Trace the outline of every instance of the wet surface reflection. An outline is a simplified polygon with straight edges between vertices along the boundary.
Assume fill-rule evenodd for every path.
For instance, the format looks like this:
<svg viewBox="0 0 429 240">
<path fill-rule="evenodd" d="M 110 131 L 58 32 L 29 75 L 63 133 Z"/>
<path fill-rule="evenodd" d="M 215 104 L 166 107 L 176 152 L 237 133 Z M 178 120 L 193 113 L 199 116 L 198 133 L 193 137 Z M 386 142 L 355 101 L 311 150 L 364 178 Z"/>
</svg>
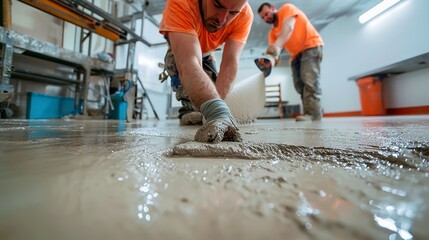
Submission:
<svg viewBox="0 0 429 240">
<path fill-rule="evenodd" d="M 250 239 L 425 239 L 429 232 L 426 226 L 429 219 L 427 204 L 429 197 L 429 116 L 400 118 L 325 119 L 320 123 L 298 123 L 286 120 L 262 121 L 239 127 L 246 142 L 235 144 L 201 145 L 192 142 L 197 127 L 180 127 L 176 121 L 145 121 L 141 122 L 58 120 L 46 121 L 0 120 L 0 236 L 12 239 Z"/>
</svg>

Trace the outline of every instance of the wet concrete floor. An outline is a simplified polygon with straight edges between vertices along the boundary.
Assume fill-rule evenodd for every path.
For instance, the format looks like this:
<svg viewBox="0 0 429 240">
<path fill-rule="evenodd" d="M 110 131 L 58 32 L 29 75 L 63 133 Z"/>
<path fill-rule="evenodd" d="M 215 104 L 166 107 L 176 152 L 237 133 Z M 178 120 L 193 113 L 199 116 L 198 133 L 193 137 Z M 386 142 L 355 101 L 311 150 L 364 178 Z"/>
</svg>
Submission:
<svg viewBox="0 0 429 240">
<path fill-rule="evenodd" d="M 427 239 L 429 235 L 429 116 L 405 116 L 400 117 L 328 118 L 318 123 L 295 122 L 291 119 L 261 120 L 240 127 L 244 142 L 238 144 L 222 143 L 217 145 L 201 144 L 192 141 L 198 126 L 179 126 L 178 120 L 126 122 L 109 120 L 0 120 L 0 239 L 283 239 Z"/>
</svg>

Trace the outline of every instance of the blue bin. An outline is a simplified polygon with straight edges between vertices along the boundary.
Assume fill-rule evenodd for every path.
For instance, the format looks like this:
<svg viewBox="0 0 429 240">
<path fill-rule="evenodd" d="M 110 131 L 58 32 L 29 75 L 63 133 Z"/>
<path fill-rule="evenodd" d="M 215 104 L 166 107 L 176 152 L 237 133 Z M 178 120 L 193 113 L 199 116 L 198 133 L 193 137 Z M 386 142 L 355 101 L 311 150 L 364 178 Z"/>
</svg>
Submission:
<svg viewBox="0 0 429 240">
<path fill-rule="evenodd" d="M 124 98 L 124 94 L 123 90 L 112 95 L 111 96 L 112 103 L 114 108 L 114 110 L 110 109 L 108 117 L 110 118 L 108 119 L 116 119 L 123 120 L 127 118 L 127 111 L 128 105 Z"/>
<path fill-rule="evenodd" d="M 27 94 L 27 98 L 26 119 L 50 119 L 61 118 L 67 115 L 74 114 L 80 114 L 81 112 L 82 100 L 79 101 L 79 106 L 75 107 L 75 99 L 57 96 L 48 95 L 34 92 L 30 92 Z"/>
</svg>

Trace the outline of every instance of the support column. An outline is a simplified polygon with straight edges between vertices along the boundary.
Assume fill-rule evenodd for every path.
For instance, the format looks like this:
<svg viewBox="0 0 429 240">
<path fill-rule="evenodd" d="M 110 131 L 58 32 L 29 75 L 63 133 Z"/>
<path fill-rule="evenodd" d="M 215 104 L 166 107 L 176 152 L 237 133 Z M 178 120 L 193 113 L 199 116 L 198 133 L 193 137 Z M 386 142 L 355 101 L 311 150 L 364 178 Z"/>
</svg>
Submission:
<svg viewBox="0 0 429 240">
<path fill-rule="evenodd" d="M 1 11 L 2 13 L 1 26 L 5 28 L 6 29 L 10 29 L 11 27 L 11 21 L 12 23 L 11 14 L 11 0 L 2 0 Z"/>
<path fill-rule="evenodd" d="M 12 38 L 7 30 L 3 32 L 4 36 L 0 36 L 1 41 L 0 44 L 0 53 L 1 57 L 0 64 L 0 102 L 4 102 L 11 99 L 14 91 L 13 87 L 10 83 L 12 67 L 13 47 L 12 42 Z"/>
<path fill-rule="evenodd" d="M 2 0 L 1 9 L 2 16 L 0 20 L 1 20 L 1 25 L 4 29 L 3 34 L 0 38 L 3 41 L 0 41 L 0 57 L 1 55 L 0 62 L 0 102 L 3 102 L 10 98 L 13 93 L 13 87 L 10 83 L 11 74 L 12 62 L 13 51 L 12 38 L 9 33 L 8 29 L 12 28 L 11 27 L 11 0 Z"/>
</svg>

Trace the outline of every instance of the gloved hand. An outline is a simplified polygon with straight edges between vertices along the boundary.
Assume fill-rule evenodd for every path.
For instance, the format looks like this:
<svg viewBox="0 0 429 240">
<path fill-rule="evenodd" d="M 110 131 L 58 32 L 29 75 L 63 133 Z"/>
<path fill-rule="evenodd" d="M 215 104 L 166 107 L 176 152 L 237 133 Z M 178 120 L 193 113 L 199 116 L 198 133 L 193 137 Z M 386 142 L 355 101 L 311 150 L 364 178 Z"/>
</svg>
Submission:
<svg viewBox="0 0 429 240">
<path fill-rule="evenodd" d="M 269 46 L 266 51 L 266 54 L 270 54 L 271 55 L 275 58 L 278 58 L 281 52 L 281 47 L 280 47 L 275 44 L 273 44 Z"/>
<path fill-rule="evenodd" d="M 225 102 L 221 99 L 211 99 L 202 104 L 200 109 L 203 115 L 207 121 L 197 132 L 195 136 L 195 141 L 202 142 L 214 143 L 218 143 L 222 141 L 233 141 L 237 142 L 242 141 L 241 135 L 238 128 L 235 120 L 231 114 L 229 109 Z"/>
</svg>

